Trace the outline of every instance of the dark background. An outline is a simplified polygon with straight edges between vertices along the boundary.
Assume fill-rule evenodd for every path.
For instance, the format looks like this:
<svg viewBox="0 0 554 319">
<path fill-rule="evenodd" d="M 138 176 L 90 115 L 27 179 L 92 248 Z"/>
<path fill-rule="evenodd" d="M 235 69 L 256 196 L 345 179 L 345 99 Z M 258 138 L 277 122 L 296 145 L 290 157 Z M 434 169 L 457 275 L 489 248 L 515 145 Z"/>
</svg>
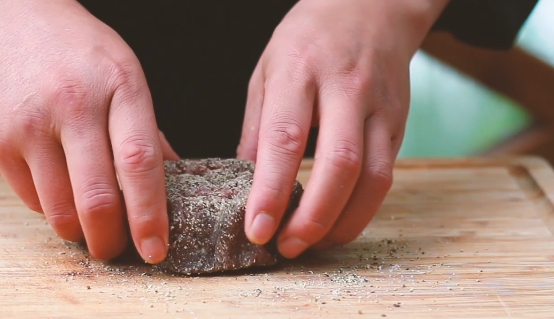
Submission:
<svg viewBox="0 0 554 319">
<path fill-rule="evenodd" d="M 117 31 L 136 53 L 143 67 L 153 98 L 158 125 L 174 148 L 181 157 L 234 157 L 240 137 L 248 84 L 251 74 L 274 29 L 297 0 L 243 1 L 177 1 L 79 0 L 83 5 L 94 15 Z M 313 156 L 315 133 L 314 129 L 305 156 Z"/>
</svg>

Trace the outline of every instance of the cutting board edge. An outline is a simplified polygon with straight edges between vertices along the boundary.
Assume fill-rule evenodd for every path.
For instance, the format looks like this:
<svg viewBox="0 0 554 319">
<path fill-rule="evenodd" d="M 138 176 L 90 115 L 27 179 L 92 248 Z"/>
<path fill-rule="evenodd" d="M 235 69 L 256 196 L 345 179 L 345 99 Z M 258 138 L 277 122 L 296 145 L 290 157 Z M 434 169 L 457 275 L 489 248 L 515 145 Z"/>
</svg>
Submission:
<svg viewBox="0 0 554 319">
<path fill-rule="evenodd" d="M 514 156 L 509 156 L 489 157 L 483 156 L 459 157 L 406 157 L 397 159 L 393 167 L 398 169 L 421 168 L 433 168 L 431 167 L 441 168 L 467 166 L 472 167 L 482 167 L 501 166 L 516 165 L 523 166 L 531 170 L 538 168 L 547 168 L 554 172 L 551 165 L 543 158 L 539 156 L 530 155 Z M 312 169 L 314 162 L 314 158 L 304 158 L 300 166 L 300 169 Z"/>
</svg>

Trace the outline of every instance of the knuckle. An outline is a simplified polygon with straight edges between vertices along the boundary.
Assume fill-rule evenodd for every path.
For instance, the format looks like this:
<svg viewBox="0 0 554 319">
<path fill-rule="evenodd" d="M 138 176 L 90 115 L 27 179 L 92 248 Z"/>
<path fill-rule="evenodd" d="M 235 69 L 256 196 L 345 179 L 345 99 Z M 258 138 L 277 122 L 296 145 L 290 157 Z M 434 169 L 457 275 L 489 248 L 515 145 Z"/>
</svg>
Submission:
<svg viewBox="0 0 554 319">
<path fill-rule="evenodd" d="M 350 105 L 358 107 L 367 107 L 367 102 L 370 95 L 381 85 L 380 81 L 375 80 L 372 72 L 366 67 L 360 64 L 361 62 L 349 59 L 344 62 L 340 62 L 336 65 L 331 66 L 322 72 L 322 91 L 327 93 L 339 91 L 348 103 Z"/>
<path fill-rule="evenodd" d="M 313 65 L 315 64 L 316 58 L 314 53 L 310 48 L 303 47 L 300 49 L 296 49 L 289 53 L 290 62 L 289 63 L 289 71 L 294 78 L 298 78 L 302 79 L 309 75 L 313 72 Z"/>
<path fill-rule="evenodd" d="M 57 82 L 52 90 L 50 103 L 55 111 L 56 118 L 62 121 L 63 125 L 68 127 L 74 130 L 78 130 L 82 129 L 83 124 L 91 120 L 91 115 L 93 112 L 97 112 L 98 108 L 92 108 L 90 101 L 87 101 L 90 89 L 83 80 L 81 80 L 76 76 L 66 76 Z"/>
<path fill-rule="evenodd" d="M 370 92 L 372 85 L 370 75 L 355 68 L 353 69 L 347 69 L 341 80 L 341 89 L 344 95 L 351 100 L 356 102 L 360 102 L 363 97 L 367 96 Z"/>
<path fill-rule="evenodd" d="M 271 201 L 275 203 L 284 203 L 288 202 L 289 198 L 288 193 L 287 195 L 284 189 L 277 187 L 272 184 L 265 184 L 263 188 L 264 197 Z"/>
<path fill-rule="evenodd" d="M 67 202 L 61 203 L 53 205 L 46 210 L 49 222 L 53 228 L 59 230 L 70 229 L 76 226 L 77 220 L 75 211 L 72 203 Z"/>
<path fill-rule="evenodd" d="M 393 175 L 391 166 L 387 163 L 383 161 L 371 161 L 371 164 L 367 167 L 364 170 L 365 177 L 378 185 L 382 189 L 388 190 L 392 186 L 393 180 Z"/>
<path fill-rule="evenodd" d="M 342 139 L 328 151 L 328 161 L 330 164 L 348 175 L 358 175 L 361 165 L 362 159 L 359 151 L 359 147 L 352 142 L 347 139 Z"/>
<path fill-rule="evenodd" d="M 294 84 L 302 89 L 308 85 L 313 77 L 315 71 L 315 67 L 317 59 L 313 49 L 309 46 L 302 45 L 294 48 L 289 52 L 288 57 L 289 59 L 286 67 L 286 71 L 293 84 Z"/>
<path fill-rule="evenodd" d="M 70 109 L 78 108 L 82 108 L 85 103 L 86 95 L 86 85 L 76 76 L 66 76 L 57 82 L 54 86 L 52 90 L 51 96 L 53 105 L 58 106 L 62 106 Z"/>
<path fill-rule="evenodd" d="M 23 110 L 19 114 L 16 119 L 18 130 L 24 139 L 29 139 L 34 138 L 38 136 L 44 135 L 47 130 L 49 126 L 49 122 L 50 116 L 49 112 L 45 108 L 39 107 L 28 107 Z"/>
<path fill-rule="evenodd" d="M 303 130 L 298 121 L 291 118 L 283 117 L 283 118 L 275 120 L 273 125 L 268 129 L 267 138 L 267 143 L 271 146 L 272 150 L 280 155 L 289 156 L 298 156 L 303 152 L 304 138 L 305 135 Z"/>
<path fill-rule="evenodd" d="M 162 163 L 162 159 L 160 151 L 156 147 L 152 139 L 144 134 L 139 134 L 132 137 L 125 139 L 121 144 L 119 148 L 120 152 L 120 165 L 124 173 L 129 174 L 138 174 L 147 173 L 154 170 Z"/>
<path fill-rule="evenodd" d="M 115 89 L 127 99 L 132 98 L 140 89 L 139 83 L 141 82 L 141 67 L 133 58 L 127 57 L 125 58 L 121 58 L 111 63 L 110 63 L 108 71 L 111 79 L 111 83 Z"/>
<path fill-rule="evenodd" d="M 136 67 L 133 62 L 125 61 L 119 61 L 113 63 L 111 67 L 112 75 L 115 81 L 115 83 L 119 84 L 128 83 L 132 81 L 136 76 L 137 70 L 136 72 Z"/>
<path fill-rule="evenodd" d="M 326 222 L 322 219 L 318 219 L 314 217 L 309 218 L 305 219 L 301 222 L 300 227 L 302 230 L 301 234 L 298 235 L 300 239 L 311 245 L 315 243 L 325 236 L 330 229 L 332 225 L 330 223 Z"/>
<path fill-rule="evenodd" d="M 293 43 L 285 49 L 279 48 L 275 48 L 285 59 L 269 59 L 265 68 L 266 79 L 272 80 L 277 75 L 285 76 L 291 85 L 303 87 L 311 83 L 311 81 L 316 73 L 321 50 L 315 45 L 309 41 L 302 41 L 301 39 L 293 40 Z"/>
<path fill-rule="evenodd" d="M 98 219 L 102 214 L 113 215 L 114 211 L 118 209 L 119 203 L 119 197 L 117 196 L 109 185 L 101 183 L 96 183 L 86 187 L 83 192 L 77 208 L 80 211 L 93 216 Z"/>
</svg>

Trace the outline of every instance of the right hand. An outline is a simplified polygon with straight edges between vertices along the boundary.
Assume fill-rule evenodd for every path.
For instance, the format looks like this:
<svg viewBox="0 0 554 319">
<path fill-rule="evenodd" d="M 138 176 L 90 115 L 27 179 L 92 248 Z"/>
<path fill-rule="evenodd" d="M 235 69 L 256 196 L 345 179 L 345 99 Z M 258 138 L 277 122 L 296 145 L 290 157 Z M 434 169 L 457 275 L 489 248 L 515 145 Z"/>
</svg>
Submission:
<svg viewBox="0 0 554 319">
<path fill-rule="evenodd" d="M 60 237 L 72 241 L 86 240 L 91 256 L 102 259 L 110 259 L 120 254 L 127 245 L 127 221 L 135 245 L 144 260 L 155 264 L 165 258 L 168 240 L 168 224 L 166 208 L 163 159 L 179 159 L 157 129 L 150 93 L 139 62 L 132 51 L 117 33 L 94 17 L 74 0 L 0 0 L 0 141 L 0 172 L 29 208 L 45 214 L 47 220 Z M 116 175 L 121 185 L 122 197 Z"/>
</svg>

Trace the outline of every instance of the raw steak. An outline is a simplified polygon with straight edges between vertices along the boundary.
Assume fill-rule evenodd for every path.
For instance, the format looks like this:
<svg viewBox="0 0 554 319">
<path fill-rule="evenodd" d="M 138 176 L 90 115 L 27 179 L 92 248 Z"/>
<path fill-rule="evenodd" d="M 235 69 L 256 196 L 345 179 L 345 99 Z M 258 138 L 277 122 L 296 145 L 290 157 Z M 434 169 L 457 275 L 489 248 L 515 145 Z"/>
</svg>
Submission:
<svg viewBox="0 0 554 319">
<path fill-rule="evenodd" d="M 165 172 L 168 212 L 170 229 L 168 254 L 165 260 L 157 266 L 161 269 L 180 274 L 196 274 L 235 270 L 255 266 L 269 266 L 277 263 L 280 257 L 277 251 L 274 240 L 265 245 L 255 245 L 248 240 L 244 232 L 244 218 L 246 201 L 252 182 L 254 163 L 244 160 L 209 158 L 211 159 L 169 161 L 165 161 Z M 283 221 L 287 218 L 298 205 L 303 190 L 301 184 L 295 180 L 292 194 Z"/>
</svg>

